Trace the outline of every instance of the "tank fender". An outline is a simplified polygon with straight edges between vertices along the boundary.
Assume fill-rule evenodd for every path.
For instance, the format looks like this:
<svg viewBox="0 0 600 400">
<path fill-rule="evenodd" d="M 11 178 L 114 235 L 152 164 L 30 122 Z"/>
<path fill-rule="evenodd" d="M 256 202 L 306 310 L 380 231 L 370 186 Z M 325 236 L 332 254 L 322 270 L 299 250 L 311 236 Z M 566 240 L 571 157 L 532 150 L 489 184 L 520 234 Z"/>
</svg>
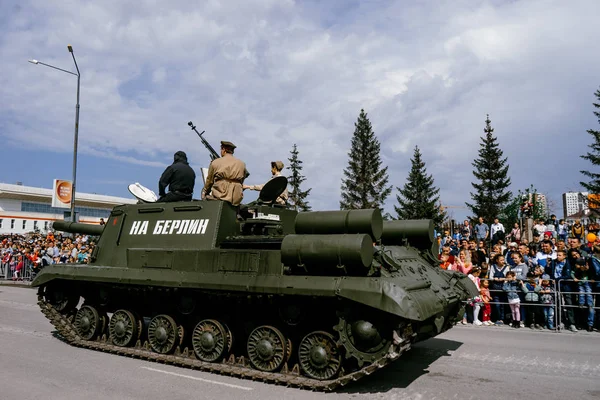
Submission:
<svg viewBox="0 0 600 400">
<path fill-rule="evenodd" d="M 470 298 L 481 295 L 473 282 L 469 279 L 467 275 L 461 273 L 456 271 L 443 271 L 446 273 L 452 274 L 451 281 L 451 286 L 455 290 L 459 289 L 465 294 L 466 298 Z M 456 282 L 453 286 L 452 282 Z M 458 288 L 455 287 L 458 286 Z"/>
<path fill-rule="evenodd" d="M 391 280 L 384 278 L 373 278 L 366 281 L 362 279 L 354 279 L 350 277 L 343 277 L 339 282 L 336 294 L 341 297 L 405 318 L 418 321 L 423 321 L 445 310 L 442 302 L 430 288 L 430 282 L 417 280 L 407 285 L 398 285 Z"/>
<path fill-rule="evenodd" d="M 72 279 L 72 277 L 77 276 L 77 272 L 76 267 L 71 266 L 67 264 L 55 264 L 44 267 L 43 272 L 38 274 L 34 279 L 31 284 L 32 287 L 38 287 L 56 279 Z"/>
</svg>

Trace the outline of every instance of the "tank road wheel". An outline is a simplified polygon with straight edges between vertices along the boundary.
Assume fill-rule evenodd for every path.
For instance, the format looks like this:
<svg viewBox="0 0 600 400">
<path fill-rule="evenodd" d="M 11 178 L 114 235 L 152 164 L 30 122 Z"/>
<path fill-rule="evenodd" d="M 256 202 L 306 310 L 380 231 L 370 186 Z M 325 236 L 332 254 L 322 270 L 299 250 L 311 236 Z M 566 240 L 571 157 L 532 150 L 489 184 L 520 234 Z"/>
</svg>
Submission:
<svg viewBox="0 0 600 400">
<path fill-rule="evenodd" d="M 248 339 L 247 344 L 247 349 L 250 362 L 257 369 L 266 372 L 273 372 L 279 370 L 283 365 L 286 359 L 287 341 L 281 332 L 275 327 L 264 325 L 253 330 Z"/>
<path fill-rule="evenodd" d="M 334 378 L 339 373 L 341 366 L 341 354 L 338 349 L 335 339 L 331 334 L 321 331 L 316 331 L 310 333 L 304 337 L 300 343 L 298 353 L 300 366 L 305 375 L 311 378 L 319 380 L 328 380 Z"/>
<path fill-rule="evenodd" d="M 161 314 L 154 317 L 150 322 L 148 326 L 148 340 L 152 349 L 157 353 L 166 354 L 172 353 L 179 341 L 179 329 L 173 318 L 165 314 Z"/>
<path fill-rule="evenodd" d="M 229 348 L 229 340 L 227 335 L 227 331 L 222 324 L 215 320 L 210 319 L 206 319 L 199 322 L 194 329 L 192 336 L 192 344 L 195 354 L 201 361 L 210 362 L 216 362 L 221 360 L 226 354 Z"/>
<path fill-rule="evenodd" d="M 97 337 L 102 331 L 105 326 L 100 314 L 95 308 L 89 305 L 83 305 L 76 314 L 74 324 L 80 336 L 85 340 L 91 340 Z"/>
<path fill-rule="evenodd" d="M 293 353 L 293 347 L 292 342 L 288 337 L 286 344 L 286 358 L 284 362 L 286 363 L 289 362 L 290 359 Z"/>
<path fill-rule="evenodd" d="M 230 354 L 232 350 L 233 346 L 233 336 L 231 331 L 227 324 L 223 324 L 225 323 L 222 324 L 226 332 L 227 339 L 228 343 L 226 351 L 226 354 Z"/>
<path fill-rule="evenodd" d="M 110 337 L 113 344 L 123 347 L 128 347 L 135 343 L 139 336 L 138 327 L 139 329 L 139 323 L 134 314 L 127 310 L 121 309 L 115 312 L 110 320 L 109 329 Z"/>
<path fill-rule="evenodd" d="M 338 325 L 333 328 L 339 332 L 340 339 L 337 343 L 346 349 L 346 358 L 354 357 L 357 361 L 360 368 L 365 363 L 371 363 L 384 356 L 388 351 L 391 344 L 390 340 L 392 336 L 391 329 L 387 329 L 381 324 L 373 323 L 369 320 L 356 318 L 352 319 L 348 319 L 341 317 Z"/>
<path fill-rule="evenodd" d="M 77 306 L 81 297 L 71 292 L 63 285 L 57 283 L 53 284 L 51 283 L 45 288 L 44 293 L 44 298 L 59 312 L 63 314 L 67 314 L 73 311 Z"/>
</svg>

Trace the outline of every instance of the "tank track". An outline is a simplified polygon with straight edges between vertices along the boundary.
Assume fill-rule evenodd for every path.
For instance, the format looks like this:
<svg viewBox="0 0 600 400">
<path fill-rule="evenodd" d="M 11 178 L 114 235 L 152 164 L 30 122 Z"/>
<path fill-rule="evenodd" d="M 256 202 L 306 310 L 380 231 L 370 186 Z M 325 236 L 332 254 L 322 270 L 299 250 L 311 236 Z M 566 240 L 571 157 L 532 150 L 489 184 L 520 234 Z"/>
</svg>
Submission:
<svg viewBox="0 0 600 400">
<path fill-rule="evenodd" d="M 391 363 L 411 347 L 410 337 L 400 338 L 395 332 L 394 341 L 387 353 L 370 364 L 356 371 L 339 377 L 333 380 L 321 381 L 301 376 L 298 364 L 294 365 L 291 371 L 286 363 L 281 372 L 263 372 L 252 368 L 243 356 L 239 357 L 231 355 L 220 363 L 209 363 L 198 360 L 195 356 L 193 351 L 189 351 L 187 347 L 182 351 L 179 346 L 171 356 L 153 352 L 147 342 L 143 344 L 138 340 L 135 347 L 121 347 L 111 344 L 105 335 L 95 340 L 88 341 L 81 338 L 73 324 L 73 316 L 66 316 L 60 313 L 40 295 L 38 295 L 38 304 L 42 312 L 66 342 L 74 346 L 89 349 L 162 363 L 234 377 L 259 381 L 303 389 L 318 391 L 331 391 L 367 376 Z"/>
</svg>

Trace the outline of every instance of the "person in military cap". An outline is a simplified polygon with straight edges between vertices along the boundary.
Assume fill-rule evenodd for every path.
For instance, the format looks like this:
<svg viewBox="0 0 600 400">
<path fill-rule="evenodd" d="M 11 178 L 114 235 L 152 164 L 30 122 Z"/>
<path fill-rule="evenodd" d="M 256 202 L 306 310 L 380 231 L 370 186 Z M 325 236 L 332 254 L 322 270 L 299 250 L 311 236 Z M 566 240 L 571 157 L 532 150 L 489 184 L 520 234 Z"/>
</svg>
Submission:
<svg viewBox="0 0 600 400">
<path fill-rule="evenodd" d="M 202 199 L 213 200 L 221 200 L 229 202 L 234 206 L 239 206 L 243 198 L 243 181 L 249 174 L 243 161 L 233 156 L 236 146 L 232 143 L 228 141 L 221 141 L 221 146 L 220 151 L 221 157 L 212 161 L 209 167 L 202 194 Z"/>
<path fill-rule="evenodd" d="M 272 179 L 278 176 L 282 176 L 281 172 L 284 167 L 283 161 L 271 161 L 271 167 Z M 276 199 L 276 203 L 282 205 L 287 205 L 288 193 L 287 187 L 282 194 Z M 264 183 L 259 185 L 243 185 L 243 189 L 246 189 L 260 191 L 264 187 Z"/>
<path fill-rule="evenodd" d="M 189 165 L 186 153 L 182 151 L 177 151 L 174 155 L 174 162 L 165 169 L 159 181 L 159 198 L 157 202 L 191 201 L 196 177 L 195 173 Z M 165 193 L 168 185 L 169 192 Z"/>
</svg>

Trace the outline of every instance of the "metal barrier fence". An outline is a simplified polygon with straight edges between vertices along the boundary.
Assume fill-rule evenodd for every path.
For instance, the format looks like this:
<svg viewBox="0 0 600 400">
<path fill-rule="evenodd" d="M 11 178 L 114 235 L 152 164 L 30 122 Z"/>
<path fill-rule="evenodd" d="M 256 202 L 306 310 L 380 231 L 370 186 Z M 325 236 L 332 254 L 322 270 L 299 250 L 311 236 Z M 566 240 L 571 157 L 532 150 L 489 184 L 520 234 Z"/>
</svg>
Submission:
<svg viewBox="0 0 600 400">
<path fill-rule="evenodd" d="M 600 310 L 600 281 L 576 281 L 572 279 L 557 280 L 550 280 L 553 291 L 553 296 L 554 300 L 553 304 L 535 303 L 523 301 L 525 292 L 521 291 L 518 292 L 521 299 L 519 303 L 521 310 L 520 323 L 524 320 L 522 311 L 529 312 L 526 308 L 535 307 L 539 307 L 552 308 L 552 316 L 554 320 L 553 327 L 555 331 L 559 331 L 560 327 L 578 326 L 573 310 L 578 309 L 588 312 L 587 319 L 587 326 L 597 326 L 600 330 L 600 318 L 597 318 L 596 310 Z M 488 302 L 492 307 L 500 305 L 509 307 L 512 303 L 501 301 L 494 301 L 494 299 L 498 299 L 505 296 L 508 293 L 502 289 L 494 289 L 488 288 L 492 301 Z M 498 307 L 496 313 L 499 320 L 504 320 L 507 314 L 506 309 L 502 312 Z M 545 318 L 541 325 L 547 327 L 548 323 L 547 319 L 549 315 L 544 313 Z M 481 283 L 486 280 L 491 283 L 495 281 L 492 279 L 480 278 Z M 562 321 L 567 317 L 567 325 Z M 480 320 L 478 315 L 473 318 Z M 540 324 L 536 320 L 534 324 Z M 493 293 L 499 294 L 495 297 Z M 573 288 L 578 288 L 575 292 Z M 539 292 L 537 296 L 542 296 Z M 485 304 L 481 301 L 480 305 Z"/>
<path fill-rule="evenodd" d="M 567 321 L 570 325 L 576 317 L 568 314 L 574 309 L 572 308 L 584 309 L 588 309 L 588 326 L 594 326 L 595 324 L 596 310 L 600 310 L 600 304 L 597 304 L 596 300 L 600 298 L 600 282 L 594 281 L 587 281 L 563 280 L 559 282 L 558 289 L 561 299 L 565 302 L 561 302 L 561 312 L 560 317 L 562 317 L 563 311 L 569 321 Z M 567 283 L 565 286 L 567 290 L 563 290 L 561 283 Z M 577 305 L 572 304 L 575 298 L 579 301 Z M 577 292 L 572 290 L 577 287 Z M 567 300 L 570 296 L 570 301 Z M 572 303 L 570 304 L 563 304 L 565 303 Z"/>
<path fill-rule="evenodd" d="M 9 261 L 0 263 L 0 279 L 7 280 L 17 280 L 29 281 L 33 279 L 34 273 L 34 264 L 27 257 L 23 261 L 23 266 L 21 270 L 17 272 L 18 260 L 12 259 Z"/>
</svg>

